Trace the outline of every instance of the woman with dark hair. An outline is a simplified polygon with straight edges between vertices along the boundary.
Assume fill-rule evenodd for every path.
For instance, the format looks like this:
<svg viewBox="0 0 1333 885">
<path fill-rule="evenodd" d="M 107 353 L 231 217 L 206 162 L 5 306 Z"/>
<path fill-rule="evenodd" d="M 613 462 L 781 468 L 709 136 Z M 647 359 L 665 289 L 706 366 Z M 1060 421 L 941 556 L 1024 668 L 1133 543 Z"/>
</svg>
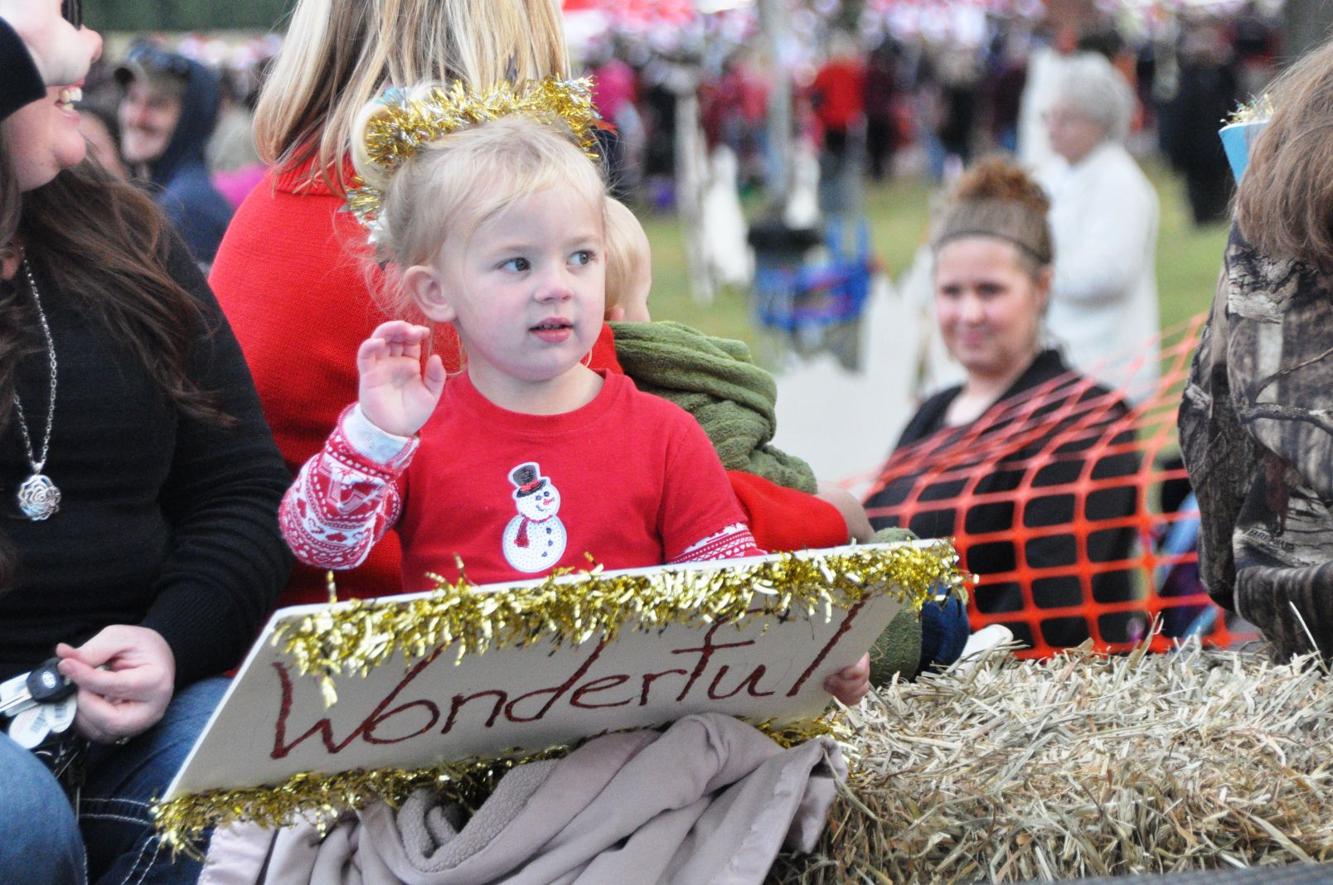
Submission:
<svg viewBox="0 0 1333 885">
<path fill-rule="evenodd" d="M 193 261 L 150 198 L 87 162 L 75 102 L 86 66 L 100 53 L 100 37 L 78 25 L 78 2 L 62 4 L 74 21 L 60 23 L 61 0 L 0 0 L 0 110 L 7 112 L 0 129 L 0 513 L 0 681 L 12 680 L 52 659 L 76 688 L 73 727 L 43 739 L 21 715 L 5 721 L 0 754 L 6 797 L 0 808 L 0 881 L 63 882 L 97 881 L 194 882 L 199 866 L 160 849 L 149 812 L 149 801 L 163 793 L 226 687 L 216 675 L 237 663 L 270 608 L 289 566 L 274 515 L 288 476 L 262 418 L 240 351 Z"/>
<path fill-rule="evenodd" d="M 1201 508 L 1200 573 L 1214 600 L 1258 626 L 1279 659 L 1313 651 L 1333 659 L 1333 391 L 1333 155 L 1328 137 L 1333 117 L 1333 42 L 1327 42 L 1295 63 L 1270 90 L 1272 117 L 1255 142 L 1238 189 L 1235 215 L 1210 319 L 1202 334 L 1178 415 L 1182 452 Z"/>
</svg>

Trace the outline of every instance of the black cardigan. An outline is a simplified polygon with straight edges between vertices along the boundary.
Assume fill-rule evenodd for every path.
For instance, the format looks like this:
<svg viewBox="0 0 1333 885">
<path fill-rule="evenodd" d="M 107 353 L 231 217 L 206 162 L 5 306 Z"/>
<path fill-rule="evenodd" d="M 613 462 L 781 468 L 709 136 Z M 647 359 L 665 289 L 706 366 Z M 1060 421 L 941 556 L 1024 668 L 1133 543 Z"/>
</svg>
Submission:
<svg viewBox="0 0 1333 885">
<path fill-rule="evenodd" d="M 963 491 L 964 479 L 946 477 L 923 486 L 922 472 L 895 470 L 895 461 L 910 451 L 918 457 L 926 446 L 931 467 L 974 464 L 979 456 L 974 446 L 956 444 L 971 426 L 947 427 L 943 423 L 949 406 L 962 390 L 956 385 L 928 399 L 910 420 L 884 469 L 888 481 L 865 502 L 875 529 L 899 525 L 896 508 L 919 490 L 918 507 L 908 527 L 920 537 L 954 537 L 963 527 L 970 534 L 1012 531 L 1015 522 L 1013 501 L 978 503 L 968 508 L 961 527 L 951 500 Z M 1055 350 L 1045 350 L 978 420 L 993 420 L 1018 396 L 1041 385 L 1054 385 L 1033 417 L 1039 421 L 1074 398 L 1083 403 L 1111 395 L 1108 390 L 1072 373 Z M 1025 475 L 1021 464 L 1038 452 L 1069 423 L 1052 418 L 1042 434 L 987 460 L 988 473 L 977 482 L 976 493 L 1000 493 L 1017 488 Z M 1018 561 L 1013 542 L 985 540 L 966 550 L 964 566 L 978 575 L 1012 572 Z M 1135 514 L 1138 496 L 1130 480 L 1124 485 L 1090 492 L 1085 512 L 1090 522 Z M 1026 545 L 1026 563 L 1037 568 L 1071 565 L 1078 559 L 1077 540 L 1072 534 L 1030 539 Z M 1130 557 L 1137 533 L 1132 527 L 1099 530 L 1093 524 L 1088 537 L 1088 560 L 1101 563 Z M 1037 607 L 1074 606 L 1084 599 L 1080 581 L 1072 574 L 1034 578 L 1031 589 Z M 1074 495 L 1065 493 L 1035 497 L 1024 507 L 1024 524 L 1029 527 L 1060 525 L 1074 519 Z M 977 610 L 988 613 L 1018 611 L 1024 603 L 1019 582 L 1010 580 L 975 588 Z M 1061 617 L 1044 620 L 1040 626 L 1045 643 L 1058 647 L 1076 645 L 1091 635 L 1083 618 Z M 1130 599 L 1135 585 L 1132 571 L 1103 571 L 1092 579 L 1093 597 L 1100 602 Z M 1033 488 L 1067 483 L 1078 477 L 1084 460 L 1063 457 L 1041 466 L 1031 480 Z M 1138 468 L 1138 455 L 1126 453 L 1102 456 L 1092 468 L 1092 479 L 1132 475 Z M 1137 615 L 1103 615 L 1100 633 L 1107 641 L 1120 642 L 1130 638 L 1130 624 L 1142 621 Z M 1062 443 L 1055 452 L 1065 457 L 1098 442 L 1080 431 L 1078 440 Z M 1033 643 L 1027 623 L 1005 622 L 1022 642 Z M 1104 424 L 1128 414 L 1123 401 L 1116 401 L 1107 411 Z M 1122 432 L 1112 440 L 1120 444 L 1133 439 L 1132 432 Z M 940 502 L 937 509 L 922 509 L 924 502 Z M 1008 427 L 1002 419 L 987 434 Z"/>
<path fill-rule="evenodd" d="M 163 635 L 175 654 L 178 685 L 234 667 L 270 611 L 290 569 L 289 556 L 275 524 L 277 506 L 290 478 L 265 422 L 245 362 L 208 286 L 182 243 L 174 238 L 167 269 L 201 304 L 208 328 L 195 337 L 189 374 L 202 390 L 215 392 L 220 409 L 237 420 L 229 427 L 185 416 L 147 374 L 141 362 L 88 309 L 96 294 L 58 291 L 40 265 L 33 266 L 51 328 L 59 367 L 54 426 L 46 472 L 63 493 L 59 512 L 45 522 L 31 522 L 18 515 L 14 490 L 31 472 L 14 415 L 0 433 L 0 533 L 19 553 L 14 586 L 0 589 L 0 679 L 29 668 L 51 654 L 57 641 L 81 643 L 106 625 L 121 623 L 151 627 Z M 18 364 L 16 380 L 35 448 L 40 448 L 50 398 L 47 352 L 34 316 L 28 326 L 32 351 Z M 19 297 L 30 304 L 25 284 L 19 282 Z"/>
</svg>

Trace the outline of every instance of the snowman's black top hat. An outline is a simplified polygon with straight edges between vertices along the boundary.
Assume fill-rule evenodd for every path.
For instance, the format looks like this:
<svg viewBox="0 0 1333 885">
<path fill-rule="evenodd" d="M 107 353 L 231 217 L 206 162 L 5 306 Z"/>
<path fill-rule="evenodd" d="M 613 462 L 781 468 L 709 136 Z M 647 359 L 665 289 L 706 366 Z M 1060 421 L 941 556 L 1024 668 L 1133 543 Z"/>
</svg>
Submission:
<svg viewBox="0 0 1333 885">
<path fill-rule="evenodd" d="M 515 485 L 517 489 L 515 497 L 523 497 L 531 495 L 546 486 L 548 482 L 547 478 L 540 475 L 539 466 L 534 462 L 525 462 L 512 470 L 509 476 L 510 481 Z"/>
</svg>

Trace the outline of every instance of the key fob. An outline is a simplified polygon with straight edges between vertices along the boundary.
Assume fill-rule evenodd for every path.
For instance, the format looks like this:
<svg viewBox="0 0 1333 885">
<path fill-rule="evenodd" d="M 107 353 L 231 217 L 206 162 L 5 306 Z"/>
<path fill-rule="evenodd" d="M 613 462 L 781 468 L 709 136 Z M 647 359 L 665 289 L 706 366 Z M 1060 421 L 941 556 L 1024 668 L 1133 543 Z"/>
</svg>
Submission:
<svg viewBox="0 0 1333 885">
<path fill-rule="evenodd" d="M 65 732 L 73 723 L 77 712 L 77 695 L 71 694 L 61 700 L 47 705 L 47 715 L 51 732 L 58 734 Z"/>
<path fill-rule="evenodd" d="M 59 662 L 57 658 L 51 658 L 28 674 L 26 684 L 32 699 L 40 703 L 52 703 L 72 694 L 75 688 L 72 682 L 60 673 L 57 667 Z"/>
<path fill-rule="evenodd" d="M 32 750 L 43 742 L 51 730 L 45 704 L 26 709 L 17 715 L 10 724 L 8 730 L 8 735 L 13 741 L 26 749 Z"/>
</svg>

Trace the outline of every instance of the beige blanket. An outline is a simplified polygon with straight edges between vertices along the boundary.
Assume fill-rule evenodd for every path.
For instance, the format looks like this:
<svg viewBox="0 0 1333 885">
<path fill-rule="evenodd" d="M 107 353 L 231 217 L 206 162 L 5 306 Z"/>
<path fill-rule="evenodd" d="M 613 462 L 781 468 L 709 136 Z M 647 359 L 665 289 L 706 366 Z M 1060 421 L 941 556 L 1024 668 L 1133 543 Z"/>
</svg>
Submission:
<svg viewBox="0 0 1333 885">
<path fill-rule="evenodd" d="M 225 827 L 214 835 L 201 883 L 217 885 L 312 883 L 350 885 L 489 883 L 761 883 L 780 848 L 811 851 L 823 827 L 826 813 L 846 769 L 836 743 L 824 737 L 785 750 L 748 725 L 719 714 L 701 714 L 684 717 L 663 732 L 647 730 L 596 737 L 562 760 L 527 764 L 507 773 L 493 794 L 469 820 L 425 790 L 415 793 L 396 811 L 382 802 L 344 817 L 321 838 L 313 825 L 303 822 L 275 833 L 250 826 Z"/>
</svg>

